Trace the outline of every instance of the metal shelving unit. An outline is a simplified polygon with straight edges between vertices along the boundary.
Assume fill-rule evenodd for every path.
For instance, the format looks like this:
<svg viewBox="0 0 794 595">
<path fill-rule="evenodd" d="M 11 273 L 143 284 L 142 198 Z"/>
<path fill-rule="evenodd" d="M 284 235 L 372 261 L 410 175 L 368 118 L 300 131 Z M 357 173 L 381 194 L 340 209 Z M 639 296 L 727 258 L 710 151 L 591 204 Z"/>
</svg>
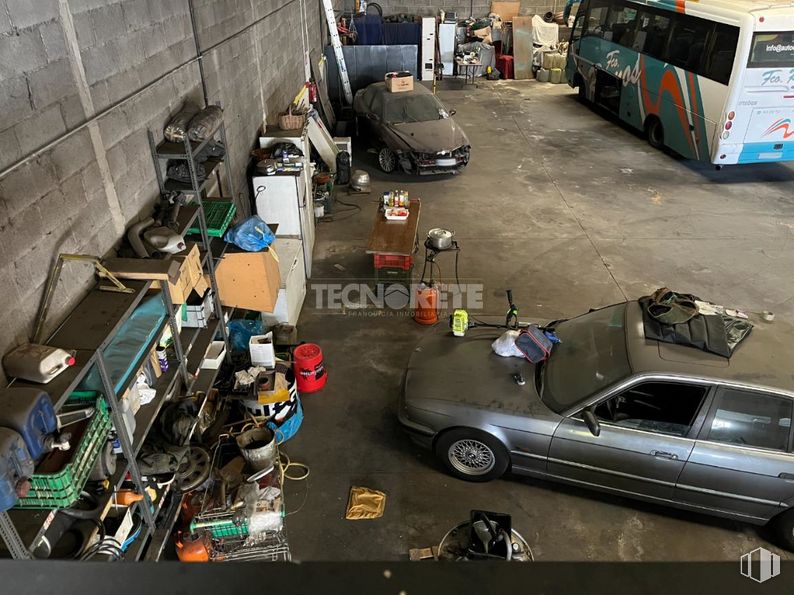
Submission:
<svg viewBox="0 0 794 595">
<path fill-rule="evenodd" d="M 198 163 L 196 157 L 209 143 L 218 142 L 227 147 L 225 127 L 222 121 L 215 131 L 204 141 L 194 142 L 186 138 L 183 143 L 164 141 L 158 144 L 153 133 L 149 131 L 148 136 L 160 192 L 165 193 L 176 190 L 186 195 L 191 201 L 181 208 L 178 217 L 178 229 L 183 232 L 195 225 L 197 219 L 200 232 L 196 241 L 186 238 L 189 249 L 194 243 L 199 246 L 201 266 L 209 277 L 213 298 L 214 317 L 209 320 L 206 328 L 186 328 L 174 335 L 179 354 L 179 365 L 182 372 L 184 392 L 189 395 L 203 394 L 199 409 L 199 414 L 205 407 L 209 393 L 217 378 L 220 369 L 204 369 L 200 367 L 209 345 L 220 333 L 226 345 L 227 361 L 231 353 L 225 315 L 231 315 L 231 309 L 222 307 L 215 275 L 215 267 L 225 253 L 227 245 L 222 239 L 209 236 L 205 208 L 206 201 L 212 200 L 205 195 L 220 164 L 225 162 L 226 191 L 231 197 L 235 196 L 233 182 L 227 156 Z M 182 499 L 181 495 L 174 492 L 169 484 L 160 494 L 152 514 L 156 520 L 162 516 L 163 520 L 146 529 L 128 549 L 127 560 L 138 560 L 145 555 L 147 559 L 158 559 L 167 540 L 170 536 Z M 190 184 L 166 179 L 164 173 L 170 160 L 182 160 L 187 162 L 191 180 Z M 149 429 L 140 436 L 134 436 L 133 449 L 137 454 Z M 161 405 L 146 423 L 151 428 Z M 199 167 L 204 169 L 204 179 L 200 181 L 198 175 Z M 189 444 L 196 429 L 195 424 L 185 444 Z"/>
<path fill-rule="evenodd" d="M 104 292 L 95 287 L 78 305 L 48 340 L 46 344 L 67 349 L 77 349 L 76 364 L 47 385 L 16 381 L 11 384 L 16 387 L 28 386 L 47 391 L 57 411 L 95 366 L 98 372 L 104 397 L 108 402 L 113 422 L 126 462 L 119 466 L 124 472 L 117 472 L 111 482 L 119 486 L 129 472 L 137 491 L 142 494 L 147 505 L 142 511 L 143 521 L 150 532 L 155 526 L 150 501 L 134 455 L 134 437 L 127 432 L 119 400 L 132 382 L 132 371 L 118 389 L 109 374 L 104 353 L 122 325 L 132 314 L 151 289 L 151 281 L 130 281 L 125 285 L 135 291 L 129 294 Z M 36 546 L 54 518 L 56 510 L 12 509 L 3 515 L 3 536 L 8 549 L 14 558 L 27 558 Z M 139 369 L 149 356 L 150 348 L 173 317 L 167 317 L 154 329 L 153 338 L 143 346 L 141 354 L 129 369 L 133 371 Z M 170 305 L 170 295 L 166 284 L 159 291 L 166 306 Z M 165 390 L 158 390 L 158 398 L 163 402 L 167 396 Z"/>
<path fill-rule="evenodd" d="M 133 371 L 140 368 L 168 324 L 174 339 L 175 362 L 156 382 L 154 400 L 137 411 L 135 431 L 128 433 L 120 405 L 120 398 L 133 382 L 134 371 L 116 389 L 108 371 L 104 351 L 147 294 L 154 294 L 151 281 L 126 281 L 125 286 L 134 289 L 133 293 L 112 293 L 100 291 L 97 284 L 48 339 L 47 344 L 76 351 L 76 363 L 45 386 L 16 380 L 12 386 L 31 386 L 49 393 L 57 412 L 93 368 L 97 369 L 125 460 L 119 462 L 116 472 L 110 479 L 105 505 L 130 475 L 137 492 L 145 498 L 136 504 L 143 520 L 142 532 L 129 548 L 125 560 L 139 560 L 146 550 L 156 550 L 159 556 L 174 524 L 170 519 L 175 505 L 178 513 L 181 497 L 167 498 L 172 491 L 170 484 L 159 491 L 155 503 L 148 495 L 136 458 L 163 407 L 180 388 L 186 395 L 203 394 L 200 410 L 204 408 L 208 394 L 220 371 L 199 368 L 209 345 L 220 333 L 230 354 L 228 334 L 224 318 L 230 311 L 221 307 L 214 268 L 226 250 L 226 244 L 220 238 L 209 238 L 204 208 L 205 192 L 219 166 L 227 157 L 196 163 L 196 156 L 208 143 L 220 140 L 226 148 L 225 128 L 222 122 L 209 138 L 199 143 L 193 142 L 156 144 L 153 134 L 149 131 L 149 139 L 161 194 L 177 189 L 192 200 L 181 208 L 177 218 L 178 232 L 183 233 L 198 221 L 202 269 L 208 274 L 214 298 L 214 315 L 205 329 L 186 328 L 180 331 L 167 283 L 162 283 L 159 291 L 167 314 L 142 350 L 142 354 L 128 369 Z M 13 509 L 0 515 L 0 535 L 13 558 L 29 558 L 54 518 L 57 510 Z M 163 175 L 169 159 L 186 160 L 192 183 L 177 185 Z M 234 197 L 232 176 L 226 163 L 227 191 Z M 204 168 L 206 178 L 200 182 L 197 173 L 199 166 Z M 156 519 L 165 512 L 165 526 L 158 526 Z M 153 535 L 157 538 L 150 544 Z"/>
<path fill-rule="evenodd" d="M 192 204 L 186 205 L 197 207 L 201 241 L 200 247 L 203 252 L 202 263 L 209 274 L 211 288 L 213 292 L 215 313 L 218 319 L 223 319 L 223 314 L 215 274 L 216 258 L 208 258 L 208 254 L 213 254 L 213 243 L 208 233 L 204 204 L 207 190 L 219 165 L 224 162 L 225 166 L 227 191 L 229 196 L 235 196 L 233 179 L 228 161 L 228 152 L 221 158 L 208 159 L 202 163 L 197 162 L 196 157 L 210 143 L 220 142 L 226 152 L 228 147 L 224 122 L 222 120 L 216 130 L 204 140 L 200 142 L 190 141 L 187 134 L 182 144 L 166 141 L 157 144 L 154 134 L 149 129 L 148 137 L 156 172 L 158 184 L 161 194 L 176 190 L 191 198 Z M 187 163 L 190 175 L 190 184 L 167 179 L 164 174 L 169 160 L 181 160 Z M 225 325 L 221 325 L 223 338 L 227 345 L 227 354 L 229 354 L 228 343 L 228 334 Z M 204 169 L 205 177 L 199 181 L 198 172 L 200 167 Z M 218 246 L 215 241 L 216 250 L 224 250 Z M 184 229 L 191 227 L 189 222 Z"/>
</svg>

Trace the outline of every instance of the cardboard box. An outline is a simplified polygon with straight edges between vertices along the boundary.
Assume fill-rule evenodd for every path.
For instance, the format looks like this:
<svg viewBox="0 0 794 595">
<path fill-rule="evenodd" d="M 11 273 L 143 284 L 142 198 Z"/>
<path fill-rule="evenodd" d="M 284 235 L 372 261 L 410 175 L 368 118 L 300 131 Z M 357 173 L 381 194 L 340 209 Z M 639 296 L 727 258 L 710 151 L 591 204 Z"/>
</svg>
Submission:
<svg viewBox="0 0 794 595">
<path fill-rule="evenodd" d="M 179 264 L 179 275 L 175 282 L 169 281 L 169 293 L 174 304 L 181 304 L 185 303 L 189 295 L 203 280 L 203 274 L 198 245 L 194 245 L 186 256 L 175 256 L 171 259 Z M 201 295 L 207 291 L 205 287 L 202 291 L 196 290 Z"/>
<path fill-rule="evenodd" d="M 156 378 L 162 377 L 162 372 L 156 350 L 156 346 L 150 350 L 149 357 L 149 362 L 152 370 Z"/>
<path fill-rule="evenodd" d="M 414 88 L 414 78 L 409 72 L 390 72 L 385 74 L 385 81 L 387 90 L 391 92 L 401 92 L 412 91 Z"/>
<path fill-rule="evenodd" d="M 218 265 L 216 271 L 216 278 L 221 305 L 263 312 L 272 312 L 275 306 L 280 284 L 280 274 L 278 256 L 272 248 L 263 252 L 227 252 Z"/>
<path fill-rule="evenodd" d="M 160 288 L 159 282 L 168 282 L 170 294 L 173 304 L 181 304 L 185 302 L 191 291 L 195 289 L 201 296 L 205 293 L 208 286 L 203 285 L 203 272 L 198 244 L 194 244 L 187 254 L 174 256 L 169 259 L 153 259 L 117 258 L 105 260 L 103 264 L 119 279 L 154 280 L 151 287 Z"/>
</svg>

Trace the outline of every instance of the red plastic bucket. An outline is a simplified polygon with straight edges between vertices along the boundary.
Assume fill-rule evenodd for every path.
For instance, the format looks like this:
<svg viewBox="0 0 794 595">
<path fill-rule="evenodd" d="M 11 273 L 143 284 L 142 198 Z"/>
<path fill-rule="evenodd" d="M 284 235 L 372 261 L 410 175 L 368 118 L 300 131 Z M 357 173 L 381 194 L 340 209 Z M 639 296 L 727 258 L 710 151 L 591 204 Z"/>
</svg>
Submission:
<svg viewBox="0 0 794 595">
<path fill-rule="evenodd" d="M 297 383 L 297 388 L 299 393 L 311 393 L 321 390 L 325 385 L 327 381 L 327 373 L 324 367 L 322 352 L 319 346 L 315 344 L 307 343 L 295 348 L 293 353 L 294 357 L 293 368 Z"/>
</svg>

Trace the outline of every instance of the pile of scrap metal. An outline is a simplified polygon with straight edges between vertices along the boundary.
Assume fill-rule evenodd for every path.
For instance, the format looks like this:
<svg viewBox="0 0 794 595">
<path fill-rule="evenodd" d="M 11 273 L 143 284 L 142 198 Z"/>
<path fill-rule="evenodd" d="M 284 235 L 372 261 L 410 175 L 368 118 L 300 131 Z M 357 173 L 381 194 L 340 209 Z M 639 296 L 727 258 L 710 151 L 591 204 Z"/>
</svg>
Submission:
<svg viewBox="0 0 794 595">
<path fill-rule="evenodd" d="M 282 485 L 284 474 L 275 433 L 265 427 L 257 427 L 249 422 L 240 433 L 223 435 L 214 450 L 210 478 L 200 489 L 189 494 L 183 502 L 181 513 L 181 526 L 177 531 L 175 542 L 177 555 L 181 561 L 192 562 L 258 560 L 290 561 L 290 553 L 283 522 L 284 512 Z"/>
</svg>

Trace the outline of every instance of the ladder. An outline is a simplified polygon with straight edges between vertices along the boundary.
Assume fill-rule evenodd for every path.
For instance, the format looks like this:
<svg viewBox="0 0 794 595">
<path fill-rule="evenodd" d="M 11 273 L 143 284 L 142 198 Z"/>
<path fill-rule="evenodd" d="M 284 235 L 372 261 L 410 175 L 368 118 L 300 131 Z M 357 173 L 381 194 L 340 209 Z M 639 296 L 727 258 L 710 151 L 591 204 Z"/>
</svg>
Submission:
<svg viewBox="0 0 794 595">
<path fill-rule="evenodd" d="M 332 45 L 336 59 L 346 101 L 348 105 L 352 105 L 353 100 L 353 96 L 340 38 L 338 33 L 334 11 L 332 0 L 323 0 L 325 13 Z"/>
</svg>

